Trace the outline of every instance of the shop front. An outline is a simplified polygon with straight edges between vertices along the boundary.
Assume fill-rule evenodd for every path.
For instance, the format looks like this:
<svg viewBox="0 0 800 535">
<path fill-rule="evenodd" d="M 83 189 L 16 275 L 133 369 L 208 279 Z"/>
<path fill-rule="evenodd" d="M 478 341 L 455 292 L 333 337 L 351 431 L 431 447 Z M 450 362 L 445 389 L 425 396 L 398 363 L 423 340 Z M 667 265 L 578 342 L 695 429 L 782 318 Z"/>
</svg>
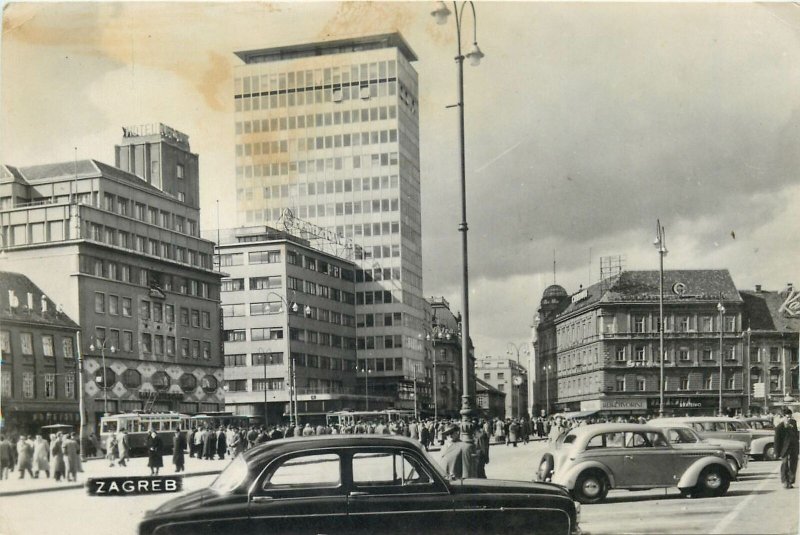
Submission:
<svg viewBox="0 0 800 535">
<path fill-rule="evenodd" d="M 3 425 L 2 433 L 17 436 L 21 434 L 30 435 L 38 434 L 43 426 L 61 424 L 72 426 L 75 431 L 79 429 L 80 421 L 77 403 L 74 407 L 74 410 L 70 410 L 70 404 L 59 403 L 51 404 L 40 402 L 3 407 L 2 416 Z"/>
<path fill-rule="evenodd" d="M 693 416 L 716 415 L 719 411 L 719 397 L 715 395 L 699 396 L 682 396 L 680 397 L 668 396 L 664 398 L 664 411 L 666 416 Z M 743 405 L 741 397 L 723 397 L 723 411 L 726 415 L 733 416 L 741 414 Z M 648 412 L 654 414 L 658 413 L 660 406 L 660 400 L 657 396 L 653 398 L 648 398 Z"/>
<path fill-rule="evenodd" d="M 648 399 L 641 397 L 604 397 L 599 399 L 583 401 L 580 404 L 580 411 L 596 411 L 596 417 L 607 417 L 642 416 L 648 412 Z"/>
</svg>

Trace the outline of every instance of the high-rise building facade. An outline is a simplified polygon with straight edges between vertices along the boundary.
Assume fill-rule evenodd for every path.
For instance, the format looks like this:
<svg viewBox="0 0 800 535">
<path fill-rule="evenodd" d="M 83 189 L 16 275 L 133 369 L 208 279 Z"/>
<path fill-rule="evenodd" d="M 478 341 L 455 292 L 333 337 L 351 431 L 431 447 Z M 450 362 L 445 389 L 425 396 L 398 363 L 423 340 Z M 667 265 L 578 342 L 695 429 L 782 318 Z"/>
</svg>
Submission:
<svg viewBox="0 0 800 535">
<path fill-rule="evenodd" d="M 424 365 L 425 351 L 419 335 L 424 332 L 424 301 L 422 294 L 421 217 L 417 71 L 411 66 L 417 57 L 399 33 L 236 52 L 243 64 L 235 68 L 235 136 L 237 208 L 242 225 L 265 224 L 280 227 L 286 212 L 348 243 L 356 269 L 356 296 L 359 358 L 374 364 L 373 372 L 358 372 L 362 383 L 369 373 L 370 393 L 395 398 L 397 408 L 412 408 L 415 401 L 399 394 L 413 388 L 415 371 Z"/>
<path fill-rule="evenodd" d="M 355 269 L 352 263 L 309 247 L 307 241 L 269 227 L 257 226 L 224 231 L 220 237 L 217 258 L 223 273 L 221 300 L 225 362 L 226 409 L 237 414 L 265 417 L 269 425 L 291 421 L 324 423 L 326 412 L 348 409 L 362 409 L 366 404 L 365 392 L 355 385 L 356 347 L 354 276 Z"/>
<path fill-rule="evenodd" d="M 95 425 L 104 412 L 125 412 L 135 410 L 172 410 L 189 413 L 223 410 L 224 400 L 219 312 L 219 273 L 212 268 L 213 243 L 200 238 L 198 196 L 197 155 L 191 153 L 187 136 L 162 124 L 124 129 L 124 139 L 117 149 L 117 168 L 92 159 L 23 167 L 0 166 L 0 240 L 3 250 L 0 269 L 23 273 L 80 325 L 82 337 L 75 350 L 84 357 L 84 388 L 89 425 Z"/>
</svg>

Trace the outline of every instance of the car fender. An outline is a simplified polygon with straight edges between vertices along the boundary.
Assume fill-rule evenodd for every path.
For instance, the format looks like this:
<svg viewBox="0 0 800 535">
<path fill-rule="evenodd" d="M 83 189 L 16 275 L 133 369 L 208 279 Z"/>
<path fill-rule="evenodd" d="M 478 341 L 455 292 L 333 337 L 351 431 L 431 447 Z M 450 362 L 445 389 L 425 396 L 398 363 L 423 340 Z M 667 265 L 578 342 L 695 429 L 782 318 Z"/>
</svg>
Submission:
<svg viewBox="0 0 800 535">
<path fill-rule="evenodd" d="M 557 468 L 554 474 L 552 482 L 565 486 L 569 490 L 574 489 L 575 483 L 581 472 L 588 469 L 597 469 L 603 472 L 608 479 L 611 488 L 615 488 L 615 480 L 613 475 L 606 465 L 598 461 L 585 461 L 574 466 L 565 472 L 559 474 Z"/>
<path fill-rule="evenodd" d="M 721 467 L 729 477 L 732 480 L 736 479 L 727 462 L 720 458 L 709 456 L 698 460 L 687 469 L 683 474 L 677 485 L 680 488 L 688 488 L 693 487 L 697 484 L 700 473 L 707 467 L 713 465 Z"/>
<path fill-rule="evenodd" d="M 774 436 L 765 436 L 763 437 L 754 438 L 751 443 L 750 450 L 750 455 L 763 455 L 767 445 L 768 445 L 774 442 Z"/>
</svg>

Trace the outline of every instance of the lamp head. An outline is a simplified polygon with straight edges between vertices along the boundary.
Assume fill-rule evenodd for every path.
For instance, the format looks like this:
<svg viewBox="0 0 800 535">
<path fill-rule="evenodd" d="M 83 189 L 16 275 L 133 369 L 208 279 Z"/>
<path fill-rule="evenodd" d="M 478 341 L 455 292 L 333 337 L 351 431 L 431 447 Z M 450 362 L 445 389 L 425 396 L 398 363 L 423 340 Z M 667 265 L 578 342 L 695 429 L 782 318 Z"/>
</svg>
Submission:
<svg viewBox="0 0 800 535">
<path fill-rule="evenodd" d="M 430 13 L 435 18 L 437 25 L 442 25 L 446 24 L 448 18 L 451 13 L 443 1 L 439 1 L 435 10 Z"/>
<path fill-rule="evenodd" d="M 308 305 L 307 304 L 304 308 L 304 312 L 307 317 L 310 317 L 312 312 L 311 307 Z"/>
<path fill-rule="evenodd" d="M 480 49 L 476 43 L 474 43 L 472 48 L 469 53 L 466 54 L 466 58 L 469 59 L 471 66 L 478 66 L 481 60 L 485 55 Z"/>
<path fill-rule="evenodd" d="M 292 312 L 296 312 L 295 313 L 298 311 L 298 307 L 297 303 L 293 303 L 291 307 Z"/>
<path fill-rule="evenodd" d="M 92 342 L 89 347 L 91 351 L 95 351 L 95 349 L 96 349 L 94 344 Z"/>
<path fill-rule="evenodd" d="M 116 352 L 116 350 L 115 346 L 112 345 L 109 349 L 112 354 Z"/>
</svg>

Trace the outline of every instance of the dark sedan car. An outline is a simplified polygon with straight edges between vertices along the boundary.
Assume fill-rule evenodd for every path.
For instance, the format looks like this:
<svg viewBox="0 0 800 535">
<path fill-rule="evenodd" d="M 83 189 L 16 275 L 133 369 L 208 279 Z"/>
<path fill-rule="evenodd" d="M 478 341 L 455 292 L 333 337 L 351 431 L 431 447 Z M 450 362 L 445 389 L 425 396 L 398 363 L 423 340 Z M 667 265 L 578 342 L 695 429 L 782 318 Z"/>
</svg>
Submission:
<svg viewBox="0 0 800 535">
<path fill-rule="evenodd" d="M 206 534 L 210 535 L 259 533 L 292 534 L 445 534 L 449 533 L 578 534 L 579 508 L 564 488 L 553 484 L 477 479 L 449 480 L 435 461 L 428 456 L 416 441 L 399 437 L 368 435 L 328 435 L 324 436 L 278 440 L 254 448 L 235 458 L 209 488 L 192 492 L 167 502 L 154 511 L 148 512 L 139 527 L 140 535 Z"/>
</svg>

